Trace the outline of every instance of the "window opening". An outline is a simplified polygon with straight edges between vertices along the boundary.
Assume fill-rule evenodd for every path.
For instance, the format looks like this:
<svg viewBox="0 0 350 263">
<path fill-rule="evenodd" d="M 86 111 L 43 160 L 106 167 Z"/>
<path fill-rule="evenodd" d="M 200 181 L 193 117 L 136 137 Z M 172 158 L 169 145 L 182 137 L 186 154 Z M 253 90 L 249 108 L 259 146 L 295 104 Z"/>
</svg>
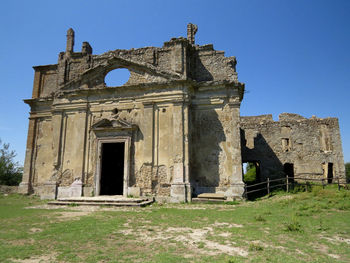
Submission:
<svg viewBox="0 0 350 263">
<path fill-rule="evenodd" d="M 119 68 L 114 70 L 113 70 L 108 73 L 107 74 L 105 77 L 105 82 L 107 87 L 114 87 L 121 86 L 128 82 L 128 81 L 130 77 L 130 73 L 128 69 L 123 68 Z"/>
</svg>

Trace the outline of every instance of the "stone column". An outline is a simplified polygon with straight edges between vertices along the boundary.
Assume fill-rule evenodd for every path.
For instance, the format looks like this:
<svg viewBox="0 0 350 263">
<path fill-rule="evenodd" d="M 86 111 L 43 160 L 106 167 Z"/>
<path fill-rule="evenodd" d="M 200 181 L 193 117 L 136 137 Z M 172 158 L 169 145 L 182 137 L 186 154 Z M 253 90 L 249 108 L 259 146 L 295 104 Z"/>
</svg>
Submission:
<svg viewBox="0 0 350 263">
<path fill-rule="evenodd" d="M 52 114 L 52 139 L 53 157 L 52 170 L 50 179 L 45 182 L 41 188 L 40 195 L 41 199 L 56 199 L 57 195 L 58 187 L 58 180 L 60 176 L 61 169 L 62 153 L 62 140 L 63 118 L 63 112 L 59 111 L 54 111 Z"/>
<path fill-rule="evenodd" d="M 143 157 L 144 163 L 153 164 L 154 160 L 154 137 L 153 139 L 154 133 L 154 107 L 153 103 L 144 103 L 144 109 L 143 118 L 144 122 L 142 124 L 143 128 L 142 130 L 144 138 L 143 153 Z"/>
<path fill-rule="evenodd" d="M 62 116 L 63 112 L 53 112 L 52 117 L 52 126 L 53 130 L 52 132 L 53 138 L 52 136 L 53 155 L 54 157 L 53 162 L 54 170 L 58 171 L 59 169 L 60 164 L 61 160 L 61 146 L 62 126 L 62 120 L 63 120 Z"/>
<path fill-rule="evenodd" d="M 70 53 L 74 52 L 74 38 L 75 34 L 73 29 L 71 28 L 69 29 L 68 29 L 66 37 L 67 37 L 66 49 L 66 53 L 70 54 Z"/>
<path fill-rule="evenodd" d="M 184 202 L 191 201 L 191 189 L 189 181 L 189 149 L 188 144 L 189 140 L 188 127 L 189 122 L 188 113 L 188 105 L 182 102 L 180 103 L 175 103 L 173 110 L 173 153 L 174 165 L 173 178 L 171 186 L 171 202 Z"/>
<path fill-rule="evenodd" d="M 34 76 L 33 89 L 32 96 L 33 100 L 34 98 L 38 98 L 40 97 L 41 81 L 42 75 L 41 77 L 41 72 L 35 68 L 34 69 L 35 71 Z"/>
<path fill-rule="evenodd" d="M 230 185 L 225 194 L 228 200 L 232 200 L 236 198 L 242 199 L 244 192 L 244 185 L 242 171 L 241 145 L 240 128 L 240 103 L 238 98 L 230 98 L 230 102 L 228 104 L 230 111 L 231 119 L 232 117 L 230 128 L 231 126 L 231 132 L 226 136 L 230 136 L 232 153 L 232 160 L 230 160 L 232 163 L 232 173 L 229 179 Z"/>
<path fill-rule="evenodd" d="M 19 193 L 24 194 L 29 194 L 32 190 L 32 171 L 33 155 L 35 143 L 36 131 L 36 120 L 35 118 L 31 118 L 30 117 L 29 122 L 26 151 L 24 167 L 23 174 L 22 182 L 20 184 L 18 190 Z"/>
</svg>

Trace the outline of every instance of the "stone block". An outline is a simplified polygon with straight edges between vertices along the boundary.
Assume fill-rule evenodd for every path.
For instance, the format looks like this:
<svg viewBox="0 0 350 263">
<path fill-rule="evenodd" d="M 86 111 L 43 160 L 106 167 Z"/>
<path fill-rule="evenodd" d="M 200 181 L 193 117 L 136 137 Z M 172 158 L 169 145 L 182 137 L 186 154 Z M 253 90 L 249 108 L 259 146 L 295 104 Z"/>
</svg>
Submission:
<svg viewBox="0 0 350 263">
<path fill-rule="evenodd" d="M 41 199 L 56 199 L 57 195 L 57 184 L 58 183 L 49 181 L 47 182 L 46 182 L 42 185 L 38 187 L 37 188 L 36 192 L 39 194 Z"/>
<path fill-rule="evenodd" d="M 238 184 L 233 184 L 225 191 L 224 195 L 225 195 L 227 200 L 230 201 L 237 199 L 242 199 L 245 190 L 244 183 L 236 183 Z"/>
<path fill-rule="evenodd" d="M 225 195 L 221 193 L 204 193 L 200 194 L 196 197 L 201 198 L 216 199 L 225 199 Z"/>
<path fill-rule="evenodd" d="M 84 186 L 82 189 L 82 196 L 90 197 L 94 196 L 94 191 L 93 187 L 89 186 L 88 187 Z"/>
<path fill-rule="evenodd" d="M 18 192 L 20 194 L 29 194 L 29 188 L 30 190 L 29 186 L 30 186 L 29 184 L 25 182 L 21 182 L 18 187 L 17 193 Z"/>
<path fill-rule="evenodd" d="M 140 197 L 141 194 L 140 187 L 128 187 L 128 196 L 139 197 Z"/>
<path fill-rule="evenodd" d="M 175 183 L 171 185 L 170 196 L 171 194 L 170 202 L 174 203 L 185 202 L 190 202 L 191 200 L 191 188 L 190 184 L 182 183 Z"/>
<path fill-rule="evenodd" d="M 80 179 L 76 179 L 69 187 L 58 187 L 57 199 L 58 198 L 77 197 L 83 196 L 82 195 L 82 183 Z"/>
</svg>

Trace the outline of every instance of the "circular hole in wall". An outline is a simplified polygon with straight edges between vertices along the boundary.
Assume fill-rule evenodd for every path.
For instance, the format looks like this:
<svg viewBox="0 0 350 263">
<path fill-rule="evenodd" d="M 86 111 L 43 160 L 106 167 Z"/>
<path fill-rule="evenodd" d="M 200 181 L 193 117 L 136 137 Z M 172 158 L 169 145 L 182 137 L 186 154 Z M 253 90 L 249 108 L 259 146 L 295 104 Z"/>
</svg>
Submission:
<svg viewBox="0 0 350 263">
<path fill-rule="evenodd" d="M 123 68 L 120 68 L 113 70 L 108 73 L 107 74 L 105 77 L 105 83 L 107 87 L 115 87 L 124 85 L 129 79 L 130 77 L 130 73 L 128 69 Z"/>
<path fill-rule="evenodd" d="M 112 110 L 113 114 L 118 114 L 118 109 L 116 108 Z"/>
</svg>

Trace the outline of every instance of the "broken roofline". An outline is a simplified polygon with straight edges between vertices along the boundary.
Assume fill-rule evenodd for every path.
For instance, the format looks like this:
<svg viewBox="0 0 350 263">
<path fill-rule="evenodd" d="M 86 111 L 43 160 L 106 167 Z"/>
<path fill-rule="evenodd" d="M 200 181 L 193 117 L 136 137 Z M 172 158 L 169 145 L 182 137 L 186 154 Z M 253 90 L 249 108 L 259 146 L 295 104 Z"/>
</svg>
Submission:
<svg viewBox="0 0 350 263">
<path fill-rule="evenodd" d="M 83 43 L 84 48 L 89 47 L 89 53 L 82 49 L 82 52 L 74 52 L 74 31 L 70 28 L 67 33 L 67 47 L 66 52 L 60 52 L 59 57 L 58 64 L 54 64 L 38 66 L 33 67 L 38 74 L 38 80 L 47 71 L 51 70 L 50 74 L 56 74 L 57 82 L 57 89 L 75 89 L 85 84 L 99 88 L 105 84 L 104 79 L 107 74 L 114 69 L 123 68 L 128 69 L 131 73 L 129 80 L 125 85 L 130 85 L 149 83 L 159 83 L 176 80 L 193 80 L 197 82 L 226 80 L 230 82 L 238 82 L 236 70 L 236 57 L 225 57 L 223 51 L 215 51 L 212 44 L 200 46 L 194 44 L 194 35 L 197 31 L 197 26 L 189 23 L 187 38 L 173 38 L 169 41 L 164 43 L 163 47 L 147 47 L 127 50 L 117 49 L 113 51 L 109 51 L 100 55 L 92 55 L 92 49 L 88 42 Z M 41 92 L 42 88 L 40 86 L 39 96 L 45 92 Z M 46 96 L 50 95 L 46 92 Z"/>
</svg>

